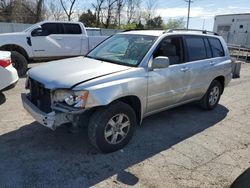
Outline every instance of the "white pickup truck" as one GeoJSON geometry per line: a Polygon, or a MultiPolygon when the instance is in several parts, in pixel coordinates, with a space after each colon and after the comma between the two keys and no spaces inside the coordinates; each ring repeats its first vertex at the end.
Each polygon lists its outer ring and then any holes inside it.
{"type": "Polygon", "coordinates": [[[17,69],[20,76],[24,75],[26,73],[27,67],[28,62],[35,61],[44,61],[54,59],[59,59],[67,57],[77,56],[84,55],[105,39],[108,37],[106,36],[88,36],[86,29],[81,22],[67,22],[43,21],[31,26],[24,31],[23,32],[13,33],[0,34],[0,50],[11,51],[12,59],[13,66],[17,69]]]}

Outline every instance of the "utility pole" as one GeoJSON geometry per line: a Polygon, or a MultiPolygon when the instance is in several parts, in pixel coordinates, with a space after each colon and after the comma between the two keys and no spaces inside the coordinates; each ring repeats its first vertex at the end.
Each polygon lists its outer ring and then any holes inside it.
{"type": "Polygon", "coordinates": [[[192,2],[192,0],[186,0],[184,1],[188,3],[188,9],[187,22],[186,28],[188,29],[189,27],[190,11],[190,7],[192,2]]]}
{"type": "Polygon", "coordinates": [[[202,31],[203,30],[205,29],[205,19],[203,19],[202,31]]]}

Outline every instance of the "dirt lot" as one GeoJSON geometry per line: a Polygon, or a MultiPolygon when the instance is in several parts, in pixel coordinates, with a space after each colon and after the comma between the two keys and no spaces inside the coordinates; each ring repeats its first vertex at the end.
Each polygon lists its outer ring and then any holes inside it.
{"type": "Polygon", "coordinates": [[[204,111],[194,105],[187,105],[160,113],[144,120],[143,125],[137,128],[136,134],[128,146],[121,150],[111,154],[101,154],[91,147],[85,130],[78,134],[70,134],[63,128],[59,128],[54,132],[36,123],[22,108],[20,97],[20,93],[24,91],[25,79],[21,79],[16,87],[0,95],[0,187],[59,187],[86,187],[90,186],[103,187],[124,187],[128,186],[145,187],[228,187],[240,176],[234,185],[242,187],[242,183],[250,185],[250,174],[248,169],[250,164],[250,64],[243,64],[241,78],[233,80],[225,90],[219,106],[213,111],[204,111]]]}

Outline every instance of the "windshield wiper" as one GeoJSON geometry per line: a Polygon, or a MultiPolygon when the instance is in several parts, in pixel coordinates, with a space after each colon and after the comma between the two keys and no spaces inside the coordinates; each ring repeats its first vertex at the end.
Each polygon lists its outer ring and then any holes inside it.
{"type": "Polygon", "coordinates": [[[133,67],[134,66],[125,62],[123,62],[112,60],[99,57],[87,56],[86,57],[94,59],[101,61],[103,61],[111,63],[120,65],[132,67],[131,66],[133,67]]]}
{"type": "Polygon", "coordinates": [[[89,56],[85,56],[92,59],[100,60],[101,61],[105,61],[102,59],[97,57],[89,56]]]}

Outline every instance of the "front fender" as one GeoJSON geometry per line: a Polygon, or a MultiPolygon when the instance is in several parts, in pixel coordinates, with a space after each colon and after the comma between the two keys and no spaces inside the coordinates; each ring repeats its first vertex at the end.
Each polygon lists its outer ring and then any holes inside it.
{"type": "Polygon", "coordinates": [[[128,78],[117,80],[105,83],[99,84],[85,89],[89,91],[89,94],[88,99],[86,104],[86,108],[91,108],[99,106],[103,106],[107,105],[116,100],[123,97],[130,96],[134,96],[138,97],[141,103],[141,112],[142,116],[146,108],[147,85],[147,78],[142,76],[143,77],[138,77],[128,78]]]}
{"type": "Polygon", "coordinates": [[[5,46],[12,45],[20,47],[25,50],[25,51],[29,57],[33,57],[33,53],[32,49],[27,43],[27,38],[25,37],[28,37],[24,35],[16,36],[11,36],[11,35],[7,37],[8,36],[1,36],[0,34],[0,48],[3,48],[5,46]]]}

